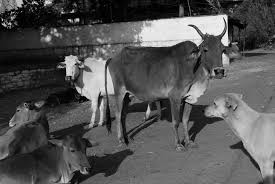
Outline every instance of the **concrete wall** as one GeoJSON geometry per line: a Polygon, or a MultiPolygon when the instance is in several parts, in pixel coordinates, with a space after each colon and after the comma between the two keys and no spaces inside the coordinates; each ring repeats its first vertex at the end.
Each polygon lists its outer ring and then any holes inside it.
{"type": "MultiPolygon", "coordinates": [[[[124,46],[129,45],[156,46],[169,46],[185,40],[189,40],[193,41],[197,44],[201,43],[201,38],[195,30],[187,25],[189,24],[193,24],[199,27],[203,33],[205,33],[217,35],[221,33],[224,27],[223,17],[227,21],[227,15],[217,15],[215,16],[210,16],[190,17],[144,21],[107,24],[92,25],[68,27],[32,29],[25,29],[21,31],[5,32],[0,32],[0,43],[6,43],[4,44],[0,44],[0,61],[4,54],[15,50],[18,52],[28,49],[28,53],[33,49],[41,49],[74,47],[91,46],[90,50],[80,51],[82,55],[95,55],[105,57],[110,57],[124,46]]],[[[228,45],[228,33],[223,37],[222,41],[224,45],[228,45]]]]}

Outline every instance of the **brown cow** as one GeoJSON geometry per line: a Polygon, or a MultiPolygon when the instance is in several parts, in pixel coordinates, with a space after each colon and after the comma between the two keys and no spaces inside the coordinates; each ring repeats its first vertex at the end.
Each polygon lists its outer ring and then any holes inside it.
{"type": "MultiPolygon", "coordinates": [[[[225,27],[221,34],[217,36],[204,34],[194,25],[188,25],[195,29],[202,37],[203,41],[198,48],[193,42],[188,41],[182,42],[170,47],[126,47],[119,53],[107,62],[105,66],[105,76],[108,69],[111,76],[114,88],[114,93],[116,104],[115,114],[117,122],[117,130],[120,143],[123,141],[128,145],[128,139],[126,133],[125,114],[128,104],[124,98],[130,94],[144,101],[152,101],[162,99],[169,99],[171,104],[172,120],[175,137],[176,150],[185,150],[179,138],[178,131],[179,122],[183,121],[184,140],[185,146],[190,147],[197,146],[189,139],[187,124],[192,107],[191,104],[196,103],[198,98],[202,95],[207,88],[208,84],[210,78],[220,78],[224,77],[224,70],[222,62],[222,53],[225,52],[225,46],[220,42],[227,30],[226,22],[224,19],[225,27]],[[180,109],[182,98],[185,102],[183,117],[180,117],[180,109]]],[[[111,122],[107,87],[105,87],[107,100],[106,117],[107,117],[106,126],[109,132],[111,129],[111,122]]],[[[107,86],[108,79],[105,77],[105,86],[107,86]]]]}

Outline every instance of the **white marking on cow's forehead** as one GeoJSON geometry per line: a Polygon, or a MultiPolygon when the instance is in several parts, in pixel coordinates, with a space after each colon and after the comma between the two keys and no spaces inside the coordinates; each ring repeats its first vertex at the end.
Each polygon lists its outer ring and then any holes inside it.
{"type": "Polygon", "coordinates": [[[78,58],[77,56],[69,55],[70,56],[65,56],[65,64],[68,65],[74,65],[76,62],[77,64],[78,58]]]}

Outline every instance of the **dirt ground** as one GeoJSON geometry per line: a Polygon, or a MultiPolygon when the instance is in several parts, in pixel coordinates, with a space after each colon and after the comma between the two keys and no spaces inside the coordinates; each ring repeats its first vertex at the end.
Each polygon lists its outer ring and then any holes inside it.
{"type": "MultiPolygon", "coordinates": [[[[202,96],[194,107],[191,114],[190,131],[191,136],[200,147],[182,152],[176,152],[174,146],[174,138],[169,115],[169,104],[166,102],[162,110],[164,115],[163,121],[156,121],[153,117],[151,121],[142,122],[146,108],[146,104],[137,101],[131,104],[130,111],[127,116],[127,123],[128,135],[132,138],[128,147],[118,147],[118,142],[116,136],[115,121],[113,121],[113,133],[108,136],[105,127],[96,127],[83,135],[91,140],[99,142],[98,146],[88,149],[88,155],[93,166],[93,170],[91,175],[83,177],[81,183],[86,184],[234,184],[238,183],[247,184],[259,184],[261,181],[260,173],[257,166],[245,151],[238,139],[229,128],[224,121],[216,119],[205,118],[202,111],[207,104],[211,103],[214,97],[225,92],[233,92],[242,93],[246,102],[253,108],[259,111],[275,112],[275,102],[273,98],[275,87],[275,54],[262,54],[249,53],[246,57],[239,61],[232,63],[228,68],[229,72],[227,77],[223,79],[211,81],[210,87],[204,96],[202,96]]],[[[80,104],[76,103],[65,104],[51,110],[48,116],[52,135],[57,136],[63,135],[67,133],[80,131],[89,122],[91,115],[90,102],[85,102],[80,104]]],[[[24,100],[45,98],[50,93],[63,88],[54,86],[36,89],[12,92],[0,97],[0,124],[2,129],[6,129],[8,121],[18,104],[24,100]]],[[[183,127],[180,126],[180,134],[183,127]]],[[[153,116],[157,113],[154,111],[153,116]]]]}

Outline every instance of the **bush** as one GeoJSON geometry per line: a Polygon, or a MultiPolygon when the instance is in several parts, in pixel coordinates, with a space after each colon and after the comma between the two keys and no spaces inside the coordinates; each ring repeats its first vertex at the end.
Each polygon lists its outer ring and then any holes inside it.
{"type": "Polygon", "coordinates": [[[23,2],[22,7],[20,7],[15,10],[6,11],[0,15],[1,24],[4,28],[9,29],[23,28],[27,28],[32,27],[37,28],[41,26],[45,26],[58,25],[58,21],[60,14],[57,10],[50,6],[45,6],[45,0],[23,0],[23,2]]]}
{"type": "Polygon", "coordinates": [[[267,0],[245,0],[234,12],[233,17],[238,19],[243,23],[247,25],[245,35],[241,35],[246,38],[246,46],[249,50],[250,49],[258,47],[262,44],[267,42],[275,33],[275,7],[271,5],[272,6],[269,6],[267,0]]]}

